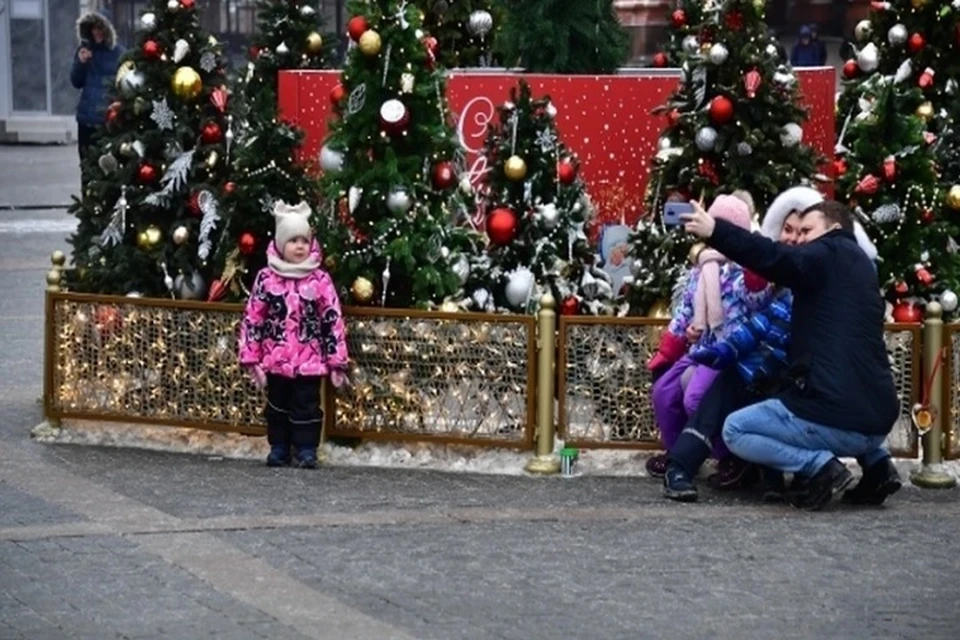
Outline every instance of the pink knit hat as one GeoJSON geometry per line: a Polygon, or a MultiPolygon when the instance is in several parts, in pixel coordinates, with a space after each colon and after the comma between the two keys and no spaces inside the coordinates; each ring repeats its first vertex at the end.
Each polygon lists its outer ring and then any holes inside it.
{"type": "Polygon", "coordinates": [[[749,231],[751,228],[751,215],[747,204],[737,197],[729,195],[719,195],[715,199],[707,212],[707,214],[716,219],[723,219],[741,228],[749,231]]]}

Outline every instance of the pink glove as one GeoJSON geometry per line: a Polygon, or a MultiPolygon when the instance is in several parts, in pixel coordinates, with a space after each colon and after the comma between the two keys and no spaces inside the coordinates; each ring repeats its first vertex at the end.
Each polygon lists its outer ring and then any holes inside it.
{"type": "Polygon", "coordinates": [[[334,369],[330,371],[329,377],[331,382],[335,388],[340,389],[350,385],[350,381],[345,371],[338,369],[334,369]]]}
{"type": "Polygon", "coordinates": [[[258,364],[254,365],[248,365],[245,367],[247,375],[248,375],[252,383],[259,389],[263,389],[266,387],[267,381],[265,373],[262,367],[258,364]]]}
{"type": "Polygon", "coordinates": [[[678,336],[673,334],[666,330],[662,335],[657,351],[646,365],[649,371],[655,371],[665,366],[674,364],[683,356],[687,349],[687,343],[684,337],[678,336]]]}
{"type": "Polygon", "coordinates": [[[749,270],[744,270],[744,283],[748,292],[755,293],[764,290],[768,285],[767,280],[755,273],[749,270]]]}

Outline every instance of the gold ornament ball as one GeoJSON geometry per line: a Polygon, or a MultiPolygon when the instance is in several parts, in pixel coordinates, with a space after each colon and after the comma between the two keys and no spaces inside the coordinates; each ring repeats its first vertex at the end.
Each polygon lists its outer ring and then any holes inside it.
{"type": "Polygon", "coordinates": [[[928,121],[933,118],[934,114],[934,107],[930,101],[926,101],[918,107],[916,111],[916,115],[923,119],[924,121],[928,121]]]}
{"type": "Polygon", "coordinates": [[[179,226],[173,231],[172,238],[175,244],[180,245],[184,244],[189,237],[189,233],[188,229],[184,226],[179,226]]]}
{"type": "Polygon", "coordinates": [[[753,0],[752,5],[757,14],[762,14],[765,8],[766,0],[753,0]]]}
{"type": "Polygon", "coordinates": [[[173,75],[171,81],[171,87],[174,94],[182,100],[189,101],[194,99],[201,93],[203,86],[202,80],[200,76],[192,67],[186,66],[182,66],[177,69],[173,75]]]}
{"type": "Polygon", "coordinates": [[[924,7],[928,4],[929,0],[912,0],[911,4],[914,8],[919,9],[924,7]]]}
{"type": "Polygon", "coordinates": [[[360,38],[358,46],[363,54],[370,57],[378,55],[381,49],[382,43],[381,38],[377,32],[369,28],[360,38]]]}
{"type": "Polygon", "coordinates": [[[952,185],[949,190],[946,197],[946,203],[953,211],[960,211],[960,185],[952,185]]]}
{"type": "Polygon", "coordinates": [[[306,36],[306,50],[311,54],[318,54],[322,51],[323,43],[321,35],[316,32],[312,32],[306,36]]]}
{"type": "Polygon", "coordinates": [[[337,264],[337,259],[332,255],[328,255],[324,260],[324,266],[328,271],[332,271],[336,270],[337,264]]]}
{"type": "Polygon", "coordinates": [[[120,154],[125,157],[133,157],[134,151],[131,142],[124,142],[120,144],[119,150],[120,154]]]}
{"type": "Polygon", "coordinates": [[[137,243],[140,248],[145,250],[153,248],[161,239],[161,231],[156,225],[150,225],[140,232],[137,237],[137,243]]]}
{"type": "Polygon", "coordinates": [[[524,179],[527,173],[527,166],[524,160],[518,156],[514,155],[507,159],[504,168],[505,174],[508,179],[512,181],[520,181],[524,179]]]}
{"type": "Polygon", "coordinates": [[[351,289],[351,293],[356,301],[362,303],[367,303],[373,298],[374,292],[374,288],[373,283],[368,279],[363,277],[359,277],[354,280],[351,289]]]}

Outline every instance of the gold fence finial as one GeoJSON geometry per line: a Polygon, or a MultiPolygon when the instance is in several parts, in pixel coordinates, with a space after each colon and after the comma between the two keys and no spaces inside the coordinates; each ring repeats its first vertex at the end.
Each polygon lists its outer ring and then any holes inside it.
{"type": "Polygon", "coordinates": [[[556,302],[553,296],[548,292],[540,298],[540,309],[538,313],[538,336],[537,405],[536,454],[527,464],[525,468],[529,473],[548,475],[560,473],[560,460],[553,454],[554,442],[554,403],[555,389],[554,358],[556,346],[556,302]]]}

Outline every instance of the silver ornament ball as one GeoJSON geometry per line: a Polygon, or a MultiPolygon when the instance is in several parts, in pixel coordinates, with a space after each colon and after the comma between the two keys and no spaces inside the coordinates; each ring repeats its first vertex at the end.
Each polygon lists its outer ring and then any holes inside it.
{"type": "Polygon", "coordinates": [[[791,147],[795,146],[801,142],[803,137],[803,131],[801,126],[796,123],[789,123],[781,128],[781,141],[784,146],[791,147]]]}
{"type": "Polygon", "coordinates": [[[134,96],[137,92],[145,84],[145,76],[141,71],[133,70],[124,75],[120,83],[120,91],[125,97],[130,98],[134,96]]]}
{"type": "Polygon", "coordinates": [[[879,51],[875,44],[869,43],[860,51],[857,57],[857,63],[860,69],[866,73],[871,73],[877,69],[879,65],[879,51]]]}
{"type": "Polygon", "coordinates": [[[530,298],[535,284],[535,278],[533,273],[527,267],[520,267],[508,275],[508,281],[504,293],[506,298],[510,305],[516,308],[521,308],[525,306],[530,298]]]}
{"type": "Polygon", "coordinates": [[[299,9],[301,16],[307,17],[311,16],[315,14],[315,10],[310,5],[304,5],[299,9]]]}
{"type": "Polygon", "coordinates": [[[143,28],[144,29],[149,31],[154,29],[156,27],[157,21],[156,15],[152,12],[147,12],[142,15],[140,20],[143,28]]]}
{"type": "Polygon", "coordinates": [[[398,188],[391,191],[387,197],[386,203],[389,210],[395,214],[403,214],[407,212],[411,209],[413,202],[409,193],[405,189],[398,188]]]}
{"type": "Polygon", "coordinates": [[[179,10],[180,4],[179,0],[168,0],[167,5],[167,9],[172,12],[175,12],[179,10]]]}
{"type": "Polygon", "coordinates": [[[728,58],[729,52],[726,46],[721,43],[714,43],[710,49],[708,55],[710,62],[716,65],[722,65],[728,58]]]}
{"type": "Polygon", "coordinates": [[[697,131],[695,138],[696,144],[699,150],[706,152],[714,149],[717,140],[718,132],[712,127],[706,126],[697,131]]]}
{"type": "Polygon", "coordinates": [[[661,137],[658,142],[658,150],[663,151],[672,148],[672,141],[667,137],[661,137]]]}
{"type": "Polygon", "coordinates": [[[888,32],[888,40],[891,45],[898,46],[903,44],[907,41],[908,35],[908,31],[905,25],[898,23],[891,27],[888,32]]]}
{"type": "Polygon", "coordinates": [[[468,20],[468,29],[472,35],[482,38],[489,33],[493,26],[493,19],[491,14],[485,10],[478,10],[471,13],[468,20]]]}
{"type": "Polygon", "coordinates": [[[451,267],[453,273],[457,276],[459,284],[463,286],[469,277],[470,273],[470,266],[466,256],[460,255],[451,267]]]}
{"type": "Polygon", "coordinates": [[[189,275],[181,274],[176,277],[173,284],[173,290],[176,297],[185,300],[198,300],[203,299],[206,293],[206,283],[203,277],[198,271],[195,271],[189,275]]]}
{"type": "Polygon", "coordinates": [[[343,154],[325,145],[321,148],[320,157],[320,165],[322,170],[326,172],[336,173],[342,170],[344,161],[343,154]]]}
{"type": "Polygon", "coordinates": [[[950,290],[945,290],[940,297],[940,302],[942,307],[945,312],[951,313],[957,309],[958,305],[958,297],[956,293],[950,290]]]}
{"type": "Polygon", "coordinates": [[[682,47],[685,52],[689,54],[695,54],[699,51],[700,45],[696,36],[688,35],[683,39],[682,43],[682,47]]]}
{"type": "Polygon", "coordinates": [[[177,226],[174,230],[171,236],[175,244],[180,245],[184,244],[189,237],[189,233],[188,229],[184,226],[177,226]]]}

